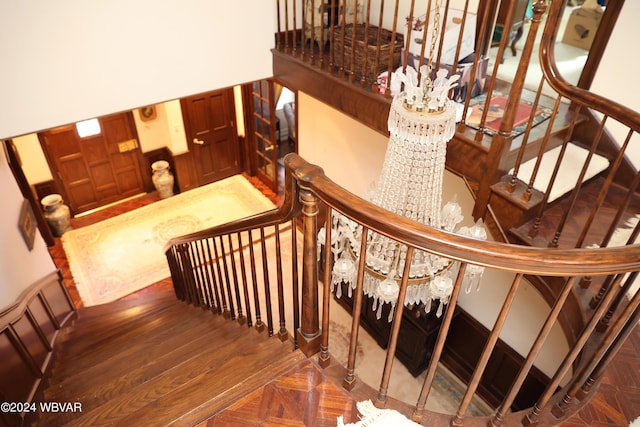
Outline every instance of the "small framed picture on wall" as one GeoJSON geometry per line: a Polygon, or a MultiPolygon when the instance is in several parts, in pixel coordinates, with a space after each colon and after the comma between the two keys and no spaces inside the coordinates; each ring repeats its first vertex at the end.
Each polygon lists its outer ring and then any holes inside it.
{"type": "Polygon", "coordinates": [[[35,237],[36,227],[36,222],[35,218],[34,213],[28,200],[24,199],[22,204],[20,213],[18,226],[27,246],[30,251],[33,249],[35,237]]]}

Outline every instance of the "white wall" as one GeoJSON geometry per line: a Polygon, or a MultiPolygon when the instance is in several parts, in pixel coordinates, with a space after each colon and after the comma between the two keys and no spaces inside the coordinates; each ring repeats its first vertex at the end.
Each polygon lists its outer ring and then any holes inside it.
{"type": "Polygon", "coordinates": [[[0,57],[2,61],[0,84],[0,138],[7,138],[107,114],[268,77],[272,75],[270,50],[274,45],[275,6],[273,1],[257,0],[237,0],[230,2],[203,0],[160,1],[148,0],[129,1],[125,0],[61,0],[53,2],[44,0],[4,1],[0,7],[0,26],[4,35],[0,40],[0,57]]]}
{"type": "Polygon", "coordinates": [[[0,149],[0,184],[3,208],[2,221],[0,221],[0,239],[2,247],[2,256],[0,256],[0,311],[17,299],[21,292],[33,283],[55,270],[55,266],[49,254],[43,239],[37,230],[33,249],[29,251],[18,228],[19,219],[23,198],[17,185],[7,162],[4,149],[0,149]]]}
{"type": "MultiPolygon", "coordinates": [[[[199,0],[165,1],[140,0],[133,2],[122,0],[61,0],[54,2],[42,0],[4,1],[0,6],[0,27],[4,31],[0,43],[0,139],[14,137],[94,117],[135,108],[272,76],[270,50],[274,44],[275,7],[273,2],[261,0],[237,0],[230,2],[199,0]]],[[[0,185],[3,203],[3,220],[0,224],[0,240],[3,248],[0,260],[0,308],[10,305],[27,286],[56,269],[39,233],[33,251],[28,252],[17,227],[22,198],[3,154],[0,158],[0,185]]],[[[32,135],[20,143],[28,149],[20,155],[33,183],[51,179],[37,141],[32,135]]],[[[164,106],[169,128],[169,140],[175,153],[187,150],[180,116],[174,103],[164,106]]]]}
{"type": "MultiPolygon", "coordinates": [[[[634,80],[640,63],[640,59],[635,53],[635,49],[631,46],[640,39],[640,26],[637,19],[640,15],[640,2],[636,1],[625,1],[605,52],[602,57],[600,65],[591,87],[592,91],[640,112],[640,101],[634,80]]],[[[640,170],[640,137],[635,134],[627,151],[627,156],[636,168],[640,170]]],[[[608,121],[608,130],[613,133],[620,145],[625,140],[628,128],[615,125],[608,121]]]]}

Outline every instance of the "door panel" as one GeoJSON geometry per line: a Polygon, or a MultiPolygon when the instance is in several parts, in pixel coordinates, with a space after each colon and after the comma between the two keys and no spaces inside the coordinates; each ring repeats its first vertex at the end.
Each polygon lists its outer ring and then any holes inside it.
{"type": "Polygon", "coordinates": [[[187,135],[189,149],[193,155],[199,185],[204,185],[222,179],[240,172],[238,139],[235,127],[235,111],[232,89],[219,90],[182,99],[181,103],[187,135]]]}
{"type": "Polygon", "coordinates": [[[55,180],[63,190],[65,200],[74,214],[89,210],[144,192],[144,183],[141,168],[141,153],[138,147],[134,124],[129,112],[99,118],[101,130],[99,134],[81,138],[73,125],[60,127],[38,134],[55,180]]]}

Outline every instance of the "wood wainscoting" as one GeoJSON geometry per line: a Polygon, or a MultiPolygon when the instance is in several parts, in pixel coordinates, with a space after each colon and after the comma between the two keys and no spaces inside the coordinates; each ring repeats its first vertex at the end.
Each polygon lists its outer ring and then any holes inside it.
{"type": "MultiPolygon", "coordinates": [[[[61,329],[75,314],[75,308],[64,286],[63,280],[59,271],[55,271],[31,285],[22,293],[17,301],[0,312],[0,385],[0,401],[19,404],[31,402],[51,360],[53,353],[53,345],[61,329]]],[[[3,410],[0,414],[0,425],[13,426],[22,425],[24,413],[3,410]]]]}

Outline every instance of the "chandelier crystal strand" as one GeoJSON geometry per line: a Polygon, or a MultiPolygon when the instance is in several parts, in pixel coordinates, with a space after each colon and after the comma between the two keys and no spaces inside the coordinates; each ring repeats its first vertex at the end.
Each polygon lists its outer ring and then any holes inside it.
{"type": "MultiPolygon", "coordinates": [[[[396,71],[391,79],[404,84],[404,91],[394,94],[388,119],[389,141],[381,173],[374,190],[368,197],[372,203],[396,214],[429,226],[453,232],[463,218],[461,208],[455,199],[442,206],[442,196],[447,144],[453,137],[455,130],[456,105],[448,96],[450,89],[457,85],[458,75],[447,78],[448,70],[438,70],[432,80],[432,64],[439,25],[440,0],[438,2],[428,65],[421,67],[420,73],[410,67],[396,71]]],[[[388,320],[392,320],[402,279],[398,274],[398,266],[405,263],[407,247],[381,234],[370,232],[368,236],[362,292],[373,300],[373,309],[380,320],[385,303],[391,305],[388,320]]],[[[410,261],[408,284],[404,305],[423,304],[425,311],[429,314],[433,300],[439,302],[436,315],[440,317],[453,289],[453,279],[460,266],[458,262],[422,251],[415,250],[410,261]]],[[[332,221],[336,233],[332,233],[332,250],[334,257],[331,287],[338,285],[335,295],[340,299],[342,291],[341,283],[347,283],[349,296],[355,287],[362,229],[356,222],[336,213],[332,221]]],[[[465,272],[468,292],[474,286],[478,289],[484,267],[469,265],[465,272]]],[[[472,227],[462,227],[459,233],[486,240],[486,233],[481,220],[472,227]]],[[[319,245],[325,241],[319,237],[319,245]]]]}

